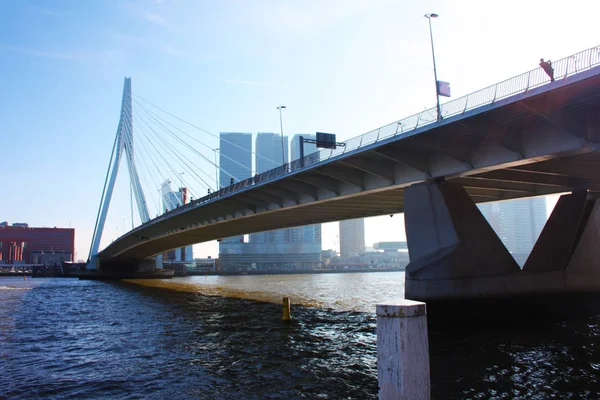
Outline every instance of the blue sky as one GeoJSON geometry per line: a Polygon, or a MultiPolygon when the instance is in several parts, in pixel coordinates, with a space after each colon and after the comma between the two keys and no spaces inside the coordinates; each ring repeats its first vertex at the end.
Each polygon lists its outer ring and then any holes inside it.
{"type": "MultiPolygon", "coordinates": [[[[75,227],[77,258],[86,258],[118,117],[124,76],[132,76],[133,92],[209,131],[279,132],[279,117],[274,107],[287,104],[284,116],[286,132],[334,132],[343,140],[435,105],[428,25],[424,13],[435,12],[441,16],[433,24],[439,79],[451,82],[454,98],[536,67],[540,57],[557,59],[599,44],[597,17],[600,13],[600,1],[572,1],[568,2],[536,1],[374,1],[225,1],[159,0],[119,1],[100,0],[26,1],[0,2],[0,107],[2,111],[0,173],[4,191],[0,199],[0,220],[28,222],[32,225],[75,227]]],[[[116,193],[107,224],[105,243],[125,229],[129,207],[127,187],[122,182],[116,193]]],[[[404,238],[401,218],[380,217],[367,220],[367,243],[404,238]]],[[[324,248],[335,245],[336,223],[325,226],[324,248]]],[[[198,247],[197,255],[217,254],[215,243],[198,247]]],[[[217,139],[207,135],[199,138],[212,147],[218,147],[217,139]]]]}

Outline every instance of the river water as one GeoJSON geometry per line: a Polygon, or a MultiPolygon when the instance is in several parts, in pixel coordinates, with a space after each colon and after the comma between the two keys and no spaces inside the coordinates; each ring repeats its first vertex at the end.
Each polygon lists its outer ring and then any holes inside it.
{"type": "MultiPolygon", "coordinates": [[[[111,398],[290,399],[369,399],[377,397],[375,303],[402,297],[404,273],[384,273],[207,277],[194,277],[107,283],[72,279],[42,279],[0,278],[0,398],[111,398]],[[292,297],[294,324],[281,323],[281,298],[284,294],[292,297]]],[[[600,315],[593,314],[543,323],[430,331],[430,349],[433,399],[499,399],[600,398],[600,315]]]]}

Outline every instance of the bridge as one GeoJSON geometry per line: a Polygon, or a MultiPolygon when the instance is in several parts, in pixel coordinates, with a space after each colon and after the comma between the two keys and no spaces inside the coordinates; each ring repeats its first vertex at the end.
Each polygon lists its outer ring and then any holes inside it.
{"type": "Polygon", "coordinates": [[[600,217],[600,205],[596,200],[600,183],[600,46],[554,62],[555,81],[551,82],[543,70],[538,68],[442,105],[440,119],[436,118],[436,109],[427,110],[348,140],[345,147],[323,150],[228,186],[150,219],[137,175],[133,146],[130,80],[126,79],[121,116],[112,159],[112,176],[108,174],[90,255],[91,265],[118,270],[182,246],[244,234],[332,221],[404,212],[407,238],[411,262],[407,268],[406,296],[419,299],[506,295],[519,293],[597,289],[600,283],[600,254],[596,254],[600,217]],[[476,207],[478,203],[546,195],[564,192],[523,269],[519,267],[476,207]],[[142,224],[123,235],[100,251],[98,247],[120,157],[124,150],[127,156],[131,182],[142,224]]]}

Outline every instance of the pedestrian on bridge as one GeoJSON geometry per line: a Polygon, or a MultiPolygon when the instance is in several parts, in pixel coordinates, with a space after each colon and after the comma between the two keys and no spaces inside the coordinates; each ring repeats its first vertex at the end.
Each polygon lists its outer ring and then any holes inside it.
{"type": "Polygon", "coordinates": [[[552,66],[552,62],[550,60],[546,61],[542,58],[541,57],[539,65],[546,73],[550,78],[552,83],[553,81],[554,83],[554,70],[552,66]]]}

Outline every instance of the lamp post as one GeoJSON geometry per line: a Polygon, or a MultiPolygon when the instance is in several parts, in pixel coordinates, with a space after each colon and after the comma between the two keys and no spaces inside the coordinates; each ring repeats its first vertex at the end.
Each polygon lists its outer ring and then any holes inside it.
{"type": "Polygon", "coordinates": [[[423,16],[428,19],[429,24],[430,34],[432,53],[434,71],[435,85],[436,90],[437,110],[437,120],[441,119],[440,105],[439,96],[439,92],[436,67],[435,58],[433,39],[431,22],[431,18],[437,18],[439,14],[430,13],[423,16]]]}
{"type": "Polygon", "coordinates": [[[219,148],[215,148],[213,149],[215,162],[214,161],[215,167],[215,177],[216,189],[218,192],[219,188],[218,175],[217,156],[217,152],[219,151],[219,148]]]}
{"type": "Polygon", "coordinates": [[[285,160],[284,141],[283,133],[282,118],[282,109],[284,109],[287,107],[284,105],[282,105],[275,108],[278,109],[280,114],[280,133],[281,137],[282,153],[282,164],[285,165],[285,160]]]}

